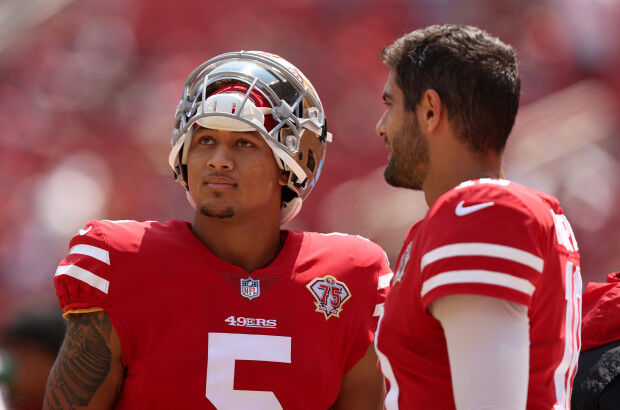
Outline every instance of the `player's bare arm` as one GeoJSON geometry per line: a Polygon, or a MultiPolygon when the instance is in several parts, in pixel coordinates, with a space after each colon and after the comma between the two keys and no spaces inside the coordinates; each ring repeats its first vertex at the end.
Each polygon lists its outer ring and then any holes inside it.
{"type": "Polygon", "coordinates": [[[70,315],[67,333],[59,354],[49,376],[43,409],[107,409],[113,407],[122,386],[124,371],[121,359],[120,341],[106,312],[101,311],[90,313],[70,315]]]}
{"type": "Polygon", "coordinates": [[[385,395],[385,387],[383,378],[378,369],[377,363],[378,359],[373,345],[371,344],[366,354],[343,378],[340,392],[336,402],[329,410],[358,409],[383,409],[383,399],[385,395]]]}

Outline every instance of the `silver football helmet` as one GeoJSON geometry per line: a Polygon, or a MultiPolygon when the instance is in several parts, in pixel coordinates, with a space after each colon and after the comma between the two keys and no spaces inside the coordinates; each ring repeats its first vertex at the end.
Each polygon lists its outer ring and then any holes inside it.
{"type": "Polygon", "coordinates": [[[187,189],[187,156],[194,124],[209,128],[233,131],[258,131],[272,150],[278,166],[289,174],[287,186],[283,189],[281,213],[281,223],[287,222],[299,212],[303,201],[315,185],[320,175],[323,164],[327,142],[331,141],[332,135],[328,132],[322,104],[314,88],[307,78],[291,63],[276,55],[260,51],[241,51],[219,55],[203,63],[191,73],[185,83],[182,99],[176,111],[169,162],[174,171],[176,179],[187,189]]]}

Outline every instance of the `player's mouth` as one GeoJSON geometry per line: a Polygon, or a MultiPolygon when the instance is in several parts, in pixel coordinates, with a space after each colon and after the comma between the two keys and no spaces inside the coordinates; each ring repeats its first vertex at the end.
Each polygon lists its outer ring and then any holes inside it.
{"type": "Polygon", "coordinates": [[[203,182],[208,188],[219,190],[228,190],[236,188],[237,184],[235,180],[229,177],[225,176],[210,176],[205,178],[203,182]]]}

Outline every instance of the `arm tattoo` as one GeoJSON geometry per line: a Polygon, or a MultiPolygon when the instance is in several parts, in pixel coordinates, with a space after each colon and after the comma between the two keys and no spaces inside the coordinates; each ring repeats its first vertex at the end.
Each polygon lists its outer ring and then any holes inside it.
{"type": "Polygon", "coordinates": [[[112,326],[106,311],[86,314],[76,314],[71,317],[67,333],[59,354],[49,377],[44,408],[72,408],[76,406],[83,407],[88,406],[90,400],[109,374],[111,368],[112,354],[110,345],[112,326]]]}

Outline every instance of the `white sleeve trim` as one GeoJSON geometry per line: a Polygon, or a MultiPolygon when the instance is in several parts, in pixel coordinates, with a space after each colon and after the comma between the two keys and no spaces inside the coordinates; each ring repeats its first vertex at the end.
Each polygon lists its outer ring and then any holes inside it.
{"type": "Polygon", "coordinates": [[[54,276],[65,275],[70,276],[87,284],[107,294],[109,287],[109,281],[100,277],[93,273],[76,265],[62,265],[57,268],[54,276]]]}
{"type": "Polygon", "coordinates": [[[382,315],[384,310],[384,303],[380,303],[375,306],[375,311],[374,309],[373,317],[378,317],[382,315]]]}
{"type": "Polygon", "coordinates": [[[392,279],[394,275],[391,271],[390,273],[379,276],[378,281],[378,290],[383,289],[389,286],[392,279]]]}
{"type": "Polygon", "coordinates": [[[529,320],[526,306],[513,302],[487,296],[458,294],[446,296],[435,300],[430,307],[430,311],[440,322],[444,330],[448,351],[454,398],[457,409],[477,410],[486,409],[525,409],[527,400],[529,369],[529,320]]]}
{"type": "Polygon", "coordinates": [[[534,293],[535,287],[530,281],[506,273],[483,270],[458,270],[454,271],[450,271],[439,274],[432,277],[423,282],[420,296],[424,297],[427,293],[436,288],[441,286],[455,284],[463,284],[470,283],[485,284],[512,289],[526,294],[530,296],[534,293]]]}
{"type": "Polygon", "coordinates": [[[442,259],[460,256],[479,256],[501,258],[522,264],[542,273],[544,265],[543,259],[531,253],[515,248],[507,246],[488,243],[477,243],[458,243],[442,246],[434,249],[424,254],[421,260],[421,264],[420,271],[422,271],[427,265],[442,259]]]}
{"type": "Polygon", "coordinates": [[[83,244],[74,245],[70,250],[68,254],[78,254],[90,256],[110,266],[109,252],[107,250],[90,245],[83,244]]]}

